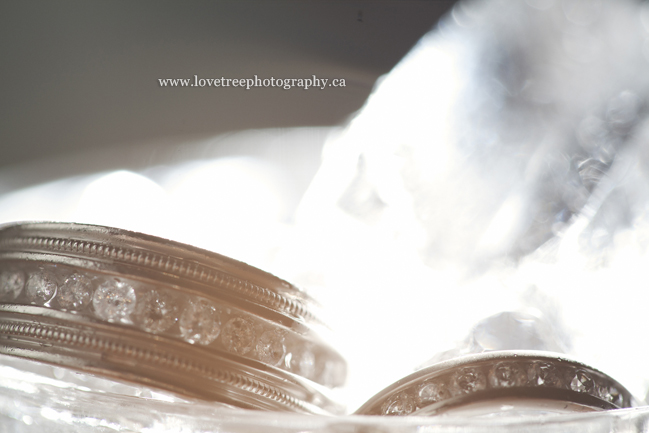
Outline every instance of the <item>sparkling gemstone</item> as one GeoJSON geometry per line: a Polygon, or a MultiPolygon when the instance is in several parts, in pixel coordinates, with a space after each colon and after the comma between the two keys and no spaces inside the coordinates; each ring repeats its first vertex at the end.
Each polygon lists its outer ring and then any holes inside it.
{"type": "Polygon", "coordinates": [[[451,394],[447,387],[443,383],[439,382],[425,382],[418,387],[416,397],[418,402],[422,405],[427,405],[450,398],[451,394]]]}
{"type": "Polygon", "coordinates": [[[482,390],[486,388],[486,376],[477,368],[467,367],[461,369],[455,374],[453,382],[456,388],[460,393],[464,393],[466,394],[482,390]]]}
{"type": "Polygon", "coordinates": [[[621,394],[617,388],[613,386],[608,386],[604,385],[599,388],[599,397],[617,406],[621,406],[623,402],[623,398],[621,394]]]}
{"type": "Polygon", "coordinates": [[[133,287],[125,282],[115,279],[103,282],[97,289],[94,294],[92,303],[96,314],[99,318],[106,320],[110,322],[119,321],[126,322],[130,320],[130,316],[135,307],[136,301],[136,296],[133,287]]]}
{"type": "Polygon", "coordinates": [[[183,339],[188,342],[194,344],[208,345],[214,341],[219,335],[221,331],[221,327],[220,314],[214,305],[204,299],[195,299],[188,302],[181,315],[179,321],[180,332],[183,339]]]}
{"type": "Polygon", "coordinates": [[[284,344],[284,337],[281,332],[273,331],[267,331],[262,334],[257,343],[256,348],[258,358],[263,362],[273,365],[279,364],[282,360],[286,352],[286,348],[284,344]]]}
{"type": "Polygon", "coordinates": [[[528,378],[533,385],[544,386],[556,388],[562,388],[563,384],[557,367],[550,363],[544,362],[538,362],[531,365],[528,371],[528,378]]]}
{"type": "Polygon", "coordinates": [[[408,415],[416,409],[416,405],[414,399],[406,393],[403,392],[396,395],[391,398],[383,405],[382,409],[383,415],[388,415],[399,416],[408,415]]]}
{"type": "Polygon", "coordinates": [[[25,292],[28,299],[34,304],[43,305],[48,304],[56,294],[57,290],[57,284],[54,275],[50,272],[44,269],[40,269],[28,277],[25,287],[25,292]]]}
{"type": "Polygon", "coordinates": [[[345,382],[346,376],[346,367],[344,363],[337,362],[330,360],[324,362],[320,378],[318,382],[328,387],[334,387],[339,386],[345,382]]]}
{"type": "Polygon", "coordinates": [[[525,381],[525,373],[517,363],[509,362],[501,362],[495,366],[490,375],[490,382],[493,387],[511,387],[523,385],[525,381]]]}
{"type": "Polygon", "coordinates": [[[15,299],[21,292],[25,284],[25,276],[24,272],[15,270],[13,271],[8,270],[1,273],[0,276],[0,299],[9,301],[15,299]]]}
{"type": "Polygon", "coordinates": [[[255,337],[254,327],[251,321],[243,318],[233,318],[228,321],[223,330],[222,337],[222,341],[228,351],[242,355],[247,353],[254,347],[255,337]]]}
{"type": "Polygon", "coordinates": [[[64,309],[77,310],[81,309],[90,303],[92,295],[92,281],[87,276],[76,273],[67,278],[60,287],[57,299],[58,304],[64,309]]]}
{"type": "Polygon", "coordinates": [[[574,375],[570,383],[570,386],[573,391],[589,393],[593,390],[595,384],[592,378],[585,372],[581,370],[577,370],[574,375]]]}
{"type": "Polygon", "coordinates": [[[307,347],[303,348],[294,348],[291,353],[286,356],[286,363],[289,369],[297,374],[307,378],[312,378],[315,372],[316,357],[312,350],[307,347]]]}
{"type": "Polygon", "coordinates": [[[171,327],[178,319],[178,303],[176,299],[165,291],[161,290],[146,290],[137,293],[137,304],[135,308],[134,321],[137,325],[149,332],[156,333],[160,333],[165,331],[171,327]]]}

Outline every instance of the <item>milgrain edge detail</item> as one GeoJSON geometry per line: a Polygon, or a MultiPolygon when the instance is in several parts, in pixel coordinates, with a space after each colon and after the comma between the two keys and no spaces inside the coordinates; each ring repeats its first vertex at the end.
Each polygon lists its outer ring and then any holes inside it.
{"type": "Polygon", "coordinates": [[[120,247],[109,246],[95,241],[86,241],[48,237],[30,236],[28,237],[16,237],[0,239],[0,250],[10,250],[27,248],[39,248],[47,252],[80,254],[145,267],[152,270],[170,273],[179,278],[186,278],[206,285],[215,284],[234,291],[244,296],[248,296],[258,302],[290,315],[312,321],[321,322],[301,301],[288,298],[271,290],[226,274],[203,264],[188,262],[184,260],[163,254],[120,247]]]}
{"type": "MultiPolygon", "coordinates": [[[[267,398],[291,409],[310,412],[304,404],[295,398],[270,385],[224,369],[219,369],[187,359],[177,354],[170,354],[148,348],[144,348],[110,338],[95,335],[91,332],[74,330],[54,325],[42,324],[28,324],[0,318],[0,342],[4,339],[26,338],[36,340],[42,343],[56,344],[70,347],[89,348],[103,352],[102,356],[111,354],[129,358],[137,361],[157,364],[163,367],[176,369],[188,374],[200,374],[227,386],[229,386],[267,398]]],[[[6,348],[11,346],[7,344],[0,344],[6,348]]]]}
{"type": "Polygon", "coordinates": [[[328,390],[344,378],[344,360],[325,344],[318,346],[321,342],[316,332],[323,324],[311,310],[320,306],[308,294],[278,277],[226,256],[170,240],[117,228],[71,223],[45,222],[27,222],[0,226],[0,275],[3,283],[0,307],[0,353],[149,387],[162,389],[186,396],[245,408],[320,414],[340,414],[343,408],[327,395],[328,390]],[[183,325],[179,310],[162,305],[149,310],[155,302],[173,302],[173,297],[161,299],[171,292],[188,296],[178,308],[205,302],[208,312],[191,309],[189,322],[183,325]],[[219,346],[195,345],[197,333],[211,332],[217,324],[219,328],[206,344],[217,341],[219,346]],[[320,370],[304,370],[302,358],[314,365],[315,349],[325,357],[320,370]],[[109,295],[117,302],[111,316],[106,314],[109,295]],[[171,317],[173,323],[156,323],[155,314],[171,317]],[[288,331],[295,331],[297,338],[284,341],[288,331]],[[239,309],[249,318],[234,317],[239,309]],[[322,383],[311,380],[315,373],[322,383]],[[244,357],[252,347],[256,352],[244,357]]]}

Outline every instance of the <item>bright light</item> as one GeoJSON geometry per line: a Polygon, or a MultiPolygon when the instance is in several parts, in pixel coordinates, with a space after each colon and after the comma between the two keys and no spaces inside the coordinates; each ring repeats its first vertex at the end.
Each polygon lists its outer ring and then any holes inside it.
{"type": "Polygon", "coordinates": [[[90,182],[85,188],[79,199],[76,209],[69,215],[69,221],[82,222],[110,226],[155,234],[160,232],[168,218],[168,214],[165,191],[157,184],[144,176],[129,171],[115,171],[90,182]]]}

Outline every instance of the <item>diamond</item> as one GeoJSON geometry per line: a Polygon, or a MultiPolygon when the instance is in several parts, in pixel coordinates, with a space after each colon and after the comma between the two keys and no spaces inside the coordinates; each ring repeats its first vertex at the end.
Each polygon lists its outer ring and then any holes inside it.
{"type": "Polygon", "coordinates": [[[490,382],[493,387],[513,387],[522,385],[525,381],[525,376],[523,371],[517,363],[509,362],[501,362],[495,366],[490,375],[490,382]]]}
{"type": "Polygon", "coordinates": [[[281,332],[273,331],[267,331],[262,334],[257,343],[256,348],[258,358],[263,362],[273,365],[278,365],[282,360],[286,352],[286,348],[284,344],[284,337],[281,332]]]}
{"type": "Polygon", "coordinates": [[[178,312],[178,304],[176,299],[165,291],[147,290],[137,294],[137,304],[135,308],[134,321],[137,325],[149,332],[156,333],[160,333],[165,331],[171,327],[177,320],[178,312]]]}
{"type": "Polygon", "coordinates": [[[9,301],[15,299],[21,292],[25,284],[25,275],[23,271],[5,271],[0,274],[0,299],[9,301]]]}
{"type": "Polygon", "coordinates": [[[179,326],[181,335],[184,340],[193,344],[207,345],[213,342],[219,335],[221,331],[220,323],[220,315],[215,306],[204,299],[195,299],[189,301],[183,311],[179,320],[179,326]]]}
{"type": "Polygon", "coordinates": [[[79,310],[86,306],[89,302],[92,296],[91,280],[87,276],[77,273],[76,273],[68,277],[60,287],[57,299],[58,304],[64,309],[79,310]]]}
{"type": "Polygon", "coordinates": [[[251,321],[243,318],[233,318],[227,322],[223,330],[222,341],[228,351],[242,355],[248,353],[253,348],[255,337],[254,327],[251,321]]]}
{"type": "Polygon", "coordinates": [[[57,284],[54,275],[50,272],[44,269],[40,269],[35,273],[29,275],[25,287],[25,292],[28,299],[34,304],[41,305],[45,305],[49,303],[55,295],[57,290],[57,284]]]}
{"type": "Polygon", "coordinates": [[[528,378],[533,385],[543,386],[556,388],[560,388],[563,386],[561,378],[557,367],[550,363],[544,362],[536,362],[531,365],[528,372],[528,378]]]}
{"type": "Polygon", "coordinates": [[[303,349],[299,349],[286,356],[286,364],[290,370],[306,378],[311,378],[315,372],[315,362],[316,360],[315,355],[308,347],[303,349]]]}
{"type": "Polygon", "coordinates": [[[622,395],[616,387],[603,385],[599,389],[599,394],[600,398],[613,404],[621,408],[623,401],[622,395]]]}
{"type": "Polygon", "coordinates": [[[571,389],[578,392],[589,393],[593,390],[595,384],[592,378],[585,372],[581,370],[577,370],[570,384],[571,389]]]}
{"type": "Polygon", "coordinates": [[[97,289],[94,294],[92,303],[96,314],[99,318],[112,322],[119,321],[128,322],[136,304],[136,297],[134,289],[127,283],[117,279],[104,281],[97,289]]]}
{"type": "Polygon", "coordinates": [[[442,383],[434,382],[425,382],[419,386],[416,397],[418,401],[421,405],[427,405],[450,398],[451,394],[447,388],[442,383]]]}
{"type": "Polygon", "coordinates": [[[482,390],[486,388],[486,377],[478,368],[470,367],[459,369],[455,376],[453,382],[459,392],[466,394],[482,390]]]}
{"type": "Polygon", "coordinates": [[[332,360],[327,360],[324,364],[318,383],[320,383],[327,387],[331,388],[342,385],[345,381],[346,375],[346,367],[344,363],[336,362],[332,360]]]}
{"type": "Polygon", "coordinates": [[[390,398],[383,406],[382,409],[383,414],[386,415],[399,416],[408,415],[413,412],[416,408],[415,404],[414,399],[404,392],[402,392],[390,398]]]}

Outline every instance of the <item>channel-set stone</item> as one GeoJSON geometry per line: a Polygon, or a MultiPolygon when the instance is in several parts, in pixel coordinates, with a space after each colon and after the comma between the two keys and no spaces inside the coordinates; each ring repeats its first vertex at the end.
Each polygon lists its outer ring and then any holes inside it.
{"type": "Polygon", "coordinates": [[[570,383],[570,388],[574,391],[586,393],[591,393],[595,385],[593,380],[585,371],[577,370],[574,375],[570,383]]]}
{"type": "Polygon", "coordinates": [[[286,347],[284,344],[284,337],[280,332],[274,331],[265,331],[260,337],[257,343],[256,348],[257,355],[260,360],[271,365],[278,365],[284,358],[286,351],[286,347]]]}
{"type": "Polygon", "coordinates": [[[88,305],[92,297],[92,280],[83,274],[75,273],[67,277],[59,289],[59,292],[56,298],[58,303],[63,309],[74,310],[79,310],[88,305]]]}
{"type": "Polygon", "coordinates": [[[222,335],[222,342],[228,351],[241,355],[248,353],[253,348],[255,340],[255,335],[253,323],[249,320],[240,317],[230,319],[224,327],[222,335]]]}
{"type": "Polygon", "coordinates": [[[165,331],[171,327],[178,319],[178,303],[176,299],[163,290],[157,290],[149,289],[137,293],[137,304],[134,311],[133,319],[136,325],[149,332],[154,333],[160,333],[165,331]]]}
{"type": "Polygon", "coordinates": [[[427,405],[450,398],[451,395],[447,387],[441,383],[435,382],[425,382],[418,387],[416,397],[420,405],[427,405]]]}
{"type": "Polygon", "coordinates": [[[535,385],[556,388],[560,388],[564,386],[558,368],[553,364],[546,362],[535,362],[529,367],[528,374],[528,379],[535,385]]]}
{"type": "Polygon", "coordinates": [[[400,416],[407,415],[411,413],[416,409],[416,405],[414,400],[411,396],[404,392],[402,392],[389,399],[383,406],[382,409],[383,414],[386,415],[400,416]]]}
{"type": "Polygon", "coordinates": [[[97,289],[94,294],[92,302],[94,310],[97,316],[102,319],[111,322],[128,322],[136,304],[136,296],[133,287],[129,284],[116,278],[102,282],[97,289]]]}
{"type": "Polygon", "coordinates": [[[221,328],[220,315],[216,307],[208,301],[203,299],[193,299],[188,301],[179,319],[179,326],[181,335],[184,340],[193,344],[208,345],[217,339],[221,332],[221,328]]]}
{"type": "Polygon", "coordinates": [[[613,404],[617,406],[621,406],[623,402],[623,398],[622,395],[616,387],[611,385],[611,386],[607,385],[603,385],[599,387],[599,393],[600,398],[613,404]]]}
{"type": "Polygon", "coordinates": [[[490,382],[493,387],[511,387],[523,385],[526,379],[526,375],[524,371],[517,363],[511,362],[502,362],[494,366],[494,367],[490,374],[490,382]]]}
{"type": "Polygon", "coordinates": [[[291,350],[291,354],[286,356],[286,362],[289,369],[297,374],[308,378],[312,378],[316,369],[316,357],[310,347],[299,348],[295,347],[291,350]]]}
{"type": "Polygon", "coordinates": [[[49,303],[56,294],[57,290],[57,284],[55,276],[50,271],[43,269],[39,269],[35,272],[30,274],[25,285],[25,293],[27,298],[31,303],[39,305],[45,305],[49,303]]]}
{"type": "Polygon", "coordinates": [[[465,394],[472,393],[486,388],[486,377],[478,368],[468,367],[460,369],[455,375],[453,382],[458,392],[465,394]]]}
{"type": "Polygon", "coordinates": [[[10,301],[15,299],[19,296],[25,285],[26,278],[24,272],[17,270],[5,270],[0,275],[0,300],[6,301],[10,301]]]}

